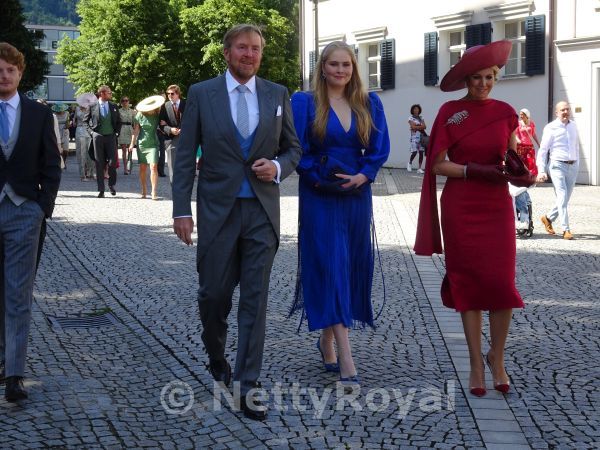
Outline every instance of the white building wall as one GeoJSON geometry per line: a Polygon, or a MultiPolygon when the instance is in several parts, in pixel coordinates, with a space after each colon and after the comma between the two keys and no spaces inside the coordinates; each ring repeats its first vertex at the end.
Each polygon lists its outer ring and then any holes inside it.
{"type": "MultiPolygon", "coordinates": [[[[548,117],[549,94],[548,53],[550,22],[548,1],[514,1],[474,0],[423,0],[417,3],[392,0],[318,0],[318,30],[322,45],[327,42],[327,37],[343,37],[348,44],[356,44],[356,31],[385,27],[387,39],[395,39],[396,63],[395,89],[378,92],[384,104],[389,127],[392,149],[387,165],[393,167],[405,167],[409,156],[408,144],[409,134],[407,121],[411,104],[420,103],[423,109],[423,116],[428,125],[432,125],[439,107],[446,101],[462,97],[466,91],[442,93],[437,86],[424,86],[424,32],[439,31],[438,56],[438,85],[450,66],[448,49],[448,31],[436,28],[436,17],[472,11],[471,19],[466,25],[492,22],[492,41],[504,38],[504,20],[512,20],[511,14],[522,19],[524,10],[528,10],[527,15],[546,15],[545,73],[541,75],[501,78],[491,96],[507,102],[517,110],[524,107],[529,109],[539,130],[539,137],[548,117]],[[502,12],[491,12],[489,7],[501,7],[502,12]],[[505,14],[504,18],[489,18],[494,14],[505,14]]],[[[600,45],[596,44],[571,52],[556,50],[555,76],[561,80],[553,85],[556,100],[568,94],[577,105],[586,103],[575,115],[582,137],[582,148],[585,160],[579,182],[590,183],[594,174],[594,183],[598,185],[598,168],[591,170],[591,165],[600,163],[591,148],[592,120],[590,113],[591,105],[592,61],[599,61],[600,45]]],[[[600,0],[557,0],[559,6],[557,36],[561,33],[575,36],[579,33],[598,33],[600,29],[599,16],[600,0]]],[[[313,1],[305,0],[304,6],[305,40],[305,88],[308,88],[309,64],[309,52],[315,48],[314,31],[313,1]]]]}
{"type": "Polygon", "coordinates": [[[600,185],[600,139],[598,131],[600,121],[600,0],[562,0],[557,2],[558,23],[555,43],[556,47],[554,97],[556,101],[567,100],[571,105],[580,136],[581,158],[578,182],[600,185]]]}

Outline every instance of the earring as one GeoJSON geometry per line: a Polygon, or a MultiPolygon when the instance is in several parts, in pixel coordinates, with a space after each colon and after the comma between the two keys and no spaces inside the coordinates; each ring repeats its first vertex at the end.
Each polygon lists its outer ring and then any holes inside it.
{"type": "Polygon", "coordinates": [[[326,75],[323,71],[321,76],[323,80],[324,79],[325,80],[326,79],[326,75]]]}

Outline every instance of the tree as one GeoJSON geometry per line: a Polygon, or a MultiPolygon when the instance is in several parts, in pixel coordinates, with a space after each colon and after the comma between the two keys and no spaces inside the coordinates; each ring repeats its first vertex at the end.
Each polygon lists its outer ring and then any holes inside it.
{"type": "Polygon", "coordinates": [[[289,3],[294,0],[81,0],[77,8],[81,18],[80,37],[74,40],[65,39],[59,44],[58,61],[65,65],[70,81],[80,88],[78,92],[95,91],[100,84],[109,84],[117,96],[125,94],[137,100],[164,90],[168,84],[179,84],[184,90],[191,84],[223,73],[225,65],[222,53],[222,37],[231,26],[238,23],[251,22],[263,27],[267,43],[260,75],[295,89],[298,83],[298,55],[293,22],[269,7],[278,3],[289,3]]]}
{"type": "Polygon", "coordinates": [[[26,67],[20,83],[20,90],[25,92],[30,91],[44,82],[44,77],[49,71],[50,64],[47,61],[45,52],[37,48],[44,37],[43,32],[39,31],[33,32],[29,30],[25,27],[25,19],[22,8],[18,0],[3,0],[4,5],[2,14],[0,14],[0,41],[7,42],[15,47],[25,55],[26,67]]]}
{"type": "Polygon", "coordinates": [[[264,8],[263,0],[206,0],[203,4],[185,9],[181,12],[180,19],[183,40],[181,60],[181,78],[187,77],[187,85],[199,80],[216,76],[224,71],[226,66],[222,53],[222,37],[229,28],[240,23],[252,23],[261,27],[267,44],[264,50],[263,60],[259,74],[268,79],[285,85],[293,91],[298,87],[298,56],[297,47],[290,47],[289,43],[294,39],[294,24],[276,10],[264,8]]]}
{"type": "Polygon", "coordinates": [[[162,90],[171,82],[173,72],[171,59],[176,28],[171,16],[171,8],[168,0],[82,0],[78,5],[78,12],[81,18],[80,29],[80,37],[74,40],[66,38],[60,41],[57,55],[58,61],[64,64],[70,81],[79,88],[77,92],[95,92],[100,85],[106,84],[110,86],[117,96],[125,94],[138,100],[162,90]]]}

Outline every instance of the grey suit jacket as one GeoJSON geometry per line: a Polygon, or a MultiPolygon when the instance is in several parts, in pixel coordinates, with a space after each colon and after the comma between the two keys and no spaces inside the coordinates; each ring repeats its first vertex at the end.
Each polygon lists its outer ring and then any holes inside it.
{"type": "Polygon", "coordinates": [[[233,206],[243,179],[246,174],[257,197],[267,214],[278,239],[280,226],[279,186],[274,183],[260,182],[251,170],[252,163],[261,158],[277,159],[281,167],[281,181],[292,173],[300,159],[302,150],[295,131],[288,92],[285,87],[257,77],[256,84],[259,107],[259,122],[248,159],[244,160],[243,154],[236,136],[236,130],[231,114],[225,75],[192,85],[188,91],[186,109],[183,118],[173,176],[173,217],[191,215],[191,197],[196,168],[195,159],[198,146],[202,147],[202,165],[198,175],[197,204],[198,258],[202,257],[223,225],[233,206]]]}

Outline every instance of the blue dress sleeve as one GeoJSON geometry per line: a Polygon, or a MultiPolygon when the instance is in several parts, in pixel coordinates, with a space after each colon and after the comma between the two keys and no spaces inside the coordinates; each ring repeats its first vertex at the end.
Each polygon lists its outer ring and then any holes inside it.
{"type": "Polygon", "coordinates": [[[378,171],[388,158],[390,151],[390,142],[388,128],[382,102],[378,96],[374,93],[369,93],[370,107],[373,124],[373,128],[371,132],[368,149],[366,148],[363,156],[360,161],[361,167],[360,173],[363,173],[372,183],[375,179],[378,171]]]}
{"type": "Polygon", "coordinates": [[[313,186],[321,181],[317,171],[318,162],[315,156],[311,151],[310,139],[311,129],[311,124],[314,119],[314,104],[312,95],[306,92],[297,92],[292,95],[291,100],[295,128],[302,147],[302,156],[296,170],[299,175],[301,180],[313,186]]]}

